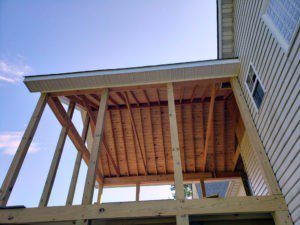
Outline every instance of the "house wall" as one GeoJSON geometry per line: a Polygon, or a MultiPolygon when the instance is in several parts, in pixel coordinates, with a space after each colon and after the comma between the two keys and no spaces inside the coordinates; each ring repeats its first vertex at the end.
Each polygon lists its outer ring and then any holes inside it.
{"type": "Polygon", "coordinates": [[[299,48],[300,44],[299,28],[293,45],[292,46],[290,52],[284,52],[281,46],[261,17],[264,0],[253,0],[249,1],[241,0],[233,0],[234,12],[234,37],[235,55],[240,58],[241,65],[239,79],[245,98],[251,112],[252,117],[262,141],[274,172],[278,181],[280,187],[288,205],[291,216],[296,225],[300,225],[300,149],[299,136],[300,132],[299,121],[300,116],[299,111],[300,70],[299,66],[300,56],[299,48]],[[258,112],[256,110],[251,98],[244,84],[248,71],[250,62],[252,63],[266,91],[262,104],[258,112]]]}

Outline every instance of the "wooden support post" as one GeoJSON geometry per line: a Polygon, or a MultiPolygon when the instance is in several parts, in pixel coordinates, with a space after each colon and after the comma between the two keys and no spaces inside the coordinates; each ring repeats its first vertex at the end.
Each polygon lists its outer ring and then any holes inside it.
{"type": "MultiPolygon", "coordinates": [[[[73,171],[70,185],[66,202],[66,205],[72,205],[74,197],[75,191],[79,173],[80,168],[82,159],[82,154],[81,152],[77,152],[77,154],[73,171]]],[[[88,115],[86,115],[83,126],[82,134],[81,136],[84,143],[86,142],[87,135],[89,126],[89,123],[90,119],[88,115]]]]}
{"type": "Polygon", "coordinates": [[[280,196],[281,192],[273,171],[261,140],[254,123],[250,112],[246,102],[243,95],[239,82],[237,78],[231,78],[231,84],[236,101],[244,124],[246,133],[253,148],[257,161],[258,165],[262,172],[262,174],[267,186],[269,194],[274,195],[278,194],[280,196]]]}
{"type": "Polygon", "coordinates": [[[189,225],[189,216],[187,215],[176,215],[176,224],[179,225],[189,225]]]}
{"type": "Polygon", "coordinates": [[[215,85],[214,82],[211,86],[211,93],[209,111],[208,120],[207,124],[206,135],[204,151],[203,158],[203,163],[199,166],[201,167],[201,171],[205,171],[208,148],[209,143],[213,132],[213,118],[214,112],[215,94],[215,85]]]}
{"type": "Polygon", "coordinates": [[[1,188],[0,197],[0,206],[5,206],[13,189],[15,183],[23,163],[31,143],[42,115],[47,101],[47,94],[42,93],[40,97],[37,104],[29,123],[25,131],[21,141],[13,159],[1,188]]]}
{"type": "MultiPolygon", "coordinates": [[[[68,135],[71,140],[76,148],[76,149],[82,153],[82,157],[84,161],[88,164],[90,159],[90,153],[89,151],[83,142],[73,123],[67,115],[67,114],[60,101],[57,97],[52,97],[48,99],[48,104],[57,118],[59,122],[60,122],[62,126],[66,126],[67,123],[69,127],[68,131],[68,135]]],[[[103,183],[103,177],[99,170],[97,172],[97,179],[99,183],[103,183]]]]}
{"type": "Polygon", "coordinates": [[[99,184],[98,187],[98,193],[97,200],[97,204],[101,204],[101,201],[103,192],[103,188],[104,188],[103,184],[99,184]]]}
{"type": "Polygon", "coordinates": [[[136,201],[139,201],[140,199],[140,183],[137,183],[136,186],[136,201]]]}
{"type": "Polygon", "coordinates": [[[203,198],[206,198],[206,189],[204,180],[200,180],[200,183],[202,195],[203,198]]]}
{"type": "Polygon", "coordinates": [[[276,211],[272,213],[273,218],[275,225],[293,225],[293,223],[290,216],[289,212],[286,210],[282,210],[284,211],[276,211]]]}
{"type": "MultiPolygon", "coordinates": [[[[60,161],[63,150],[65,143],[68,131],[68,124],[65,125],[67,126],[62,127],[59,138],[54,155],[51,164],[50,168],[44,187],[41,198],[39,203],[39,207],[46,207],[48,204],[52,189],[55,179],[57,171],[60,161]]],[[[70,119],[72,118],[75,107],[75,103],[74,102],[70,102],[68,109],[67,114],[70,119]]]]}
{"type": "Polygon", "coordinates": [[[171,137],[172,153],[174,169],[175,193],[176,199],[183,200],[185,199],[184,192],[183,179],[181,162],[179,140],[177,123],[176,116],[175,102],[173,89],[173,85],[172,83],[168,83],[167,85],[168,101],[169,114],[170,126],[171,137]]]}
{"type": "Polygon", "coordinates": [[[82,202],[82,204],[86,205],[92,203],[93,193],[95,182],[96,175],[96,171],[98,167],[98,162],[100,150],[101,143],[103,134],[103,130],[107,105],[108,93],[108,89],[105,89],[102,94],[101,96],[101,100],[97,117],[97,119],[95,131],[91,152],[86,179],[85,184],[82,202]]]}

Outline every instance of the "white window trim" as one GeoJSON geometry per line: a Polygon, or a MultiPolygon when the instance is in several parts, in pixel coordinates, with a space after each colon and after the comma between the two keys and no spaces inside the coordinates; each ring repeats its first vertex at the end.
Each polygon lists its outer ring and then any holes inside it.
{"type": "Polygon", "coordinates": [[[290,43],[287,43],[286,41],[278,30],[278,29],[270,18],[266,13],[269,3],[270,0],[264,0],[262,7],[262,19],[270,30],[273,35],[278,42],[281,47],[286,54],[290,54],[289,53],[296,39],[297,33],[300,27],[300,21],[298,21],[298,24],[297,24],[291,39],[290,43]]]}
{"type": "MultiPolygon", "coordinates": [[[[260,107],[258,110],[256,103],[255,103],[253,95],[257,82],[259,82],[264,92],[264,96],[266,94],[266,90],[261,80],[260,79],[256,69],[255,68],[252,62],[250,62],[248,69],[247,75],[244,83],[249,94],[253,104],[255,108],[256,113],[258,113],[262,107],[260,107]],[[247,83],[247,79],[249,74],[250,68],[251,66],[256,76],[256,79],[253,85],[253,88],[251,92],[250,90],[247,83]]],[[[265,97],[263,97],[261,105],[262,106],[264,101],[265,97]]]]}

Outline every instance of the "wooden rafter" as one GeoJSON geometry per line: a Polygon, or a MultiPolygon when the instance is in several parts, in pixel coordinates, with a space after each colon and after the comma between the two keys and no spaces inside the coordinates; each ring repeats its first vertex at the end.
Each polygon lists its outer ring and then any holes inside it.
{"type": "Polygon", "coordinates": [[[138,99],[134,93],[133,91],[129,91],[129,92],[134,100],[135,100],[135,102],[137,105],[138,107],[140,104],[140,103],[138,99]]]}
{"type": "Polygon", "coordinates": [[[150,100],[147,94],[146,90],[143,90],[142,92],[146,100],[147,105],[150,106],[150,100]]]}
{"type": "MultiPolygon", "coordinates": [[[[119,160],[118,154],[116,146],[115,136],[114,132],[113,125],[111,117],[112,117],[111,113],[109,110],[107,117],[108,115],[108,120],[110,125],[111,131],[112,142],[115,155],[116,161],[117,166],[115,167],[119,168],[120,165],[119,160]]],[[[118,177],[119,176],[121,175],[120,168],[117,173],[118,177]]]]}
{"type": "Polygon", "coordinates": [[[122,138],[124,149],[125,163],[126,161],[127,174],[129,177],[130,173],[128,162],[128,155],[127,155],[128,153],[125,139],[125,135],[123,123],[122,114],[120,110],[118,110],[118,112],[120,119],[120,124],[121,128],[120,130],[122,134],[122,136],[121,134],[122,138]]]}
{"type": "Polygon", "coordinates": [[[193,158],[193,163],[194,167],[193,168],[194,172],[196,172],[196,147],[194,138],[195,138],[194,126],[193,115],[193,106],[191,103],[190,108],[190,112],[189,119],[190,117],[191,135],[191,143],[193,150],[192,148],[193,158]]]}
{"type": "MultiPolygon", "coordinates": [[[[120,175],[120,170],[114,160],[110,152],[107,144],[106,141],[104,134],[102,140],[104,148],[103,148],[105,152],[106,156],[108,160],[107,161],[109,170],[110,170],[109,166],[109,162],[110,160],[113,165],[113,167],[118,176],[120,175]]],[[[90,118],[91,128],[92,134],[93,136],[95,132],[96,122],[96,118],[90,106],[86,100],[88,100],[84,97],[86,96],[82,96],[83,101],[85,105],[85,107],[90,118]]],[[[100,166],[104,165],[101,162],[100,166]]]]}
{"type": "Polygon", "coordinates": [[[149,171],[148,168],[147,157],[148,159],[147,154],[145,140],[144,134],[145,136],[144,130],[144,126],[143,122],[141,109],[139,107],[139,116],[141,127],[141,133],[142,133],[141,137],[141,141],[143,145],[143,150],[144,152],[146,165],[147,171],[149,171]]]}
{"type": "Polygon", "coordinates": [[[184,132],[183,123],[184,125],[183,118],[183,113],[182,106],[179,106],[180,119],[181,123],[180,125],[181,129],[181,134],[182,144],[181,148],[182,147],[180,155],[181,155],[181,160],[183,172],[186,172],[187,171],[187,167],[186,158],[188,158],[184,156],[186,155],[185,152],[184,136],[184,132]]]}
{"type": "Polygon", "coordinates": [[[112,103],[118,108],[119,105],[117,101],[111,96],[109,96],[109,99],[111,103],[112,103]]]}
{"type": "Polygon", "coordinates": [[[206,162],[209,143],[209,141],[211,137],[213,127],[213,116],[214,112],[215,94],[215,86],[213,83],[211,86],[211,94],[210,101],[209,112],[207,126],[206,133],[205,144],[203,157],[203,161],[201,165],[200,164],[201,171],[205,171],[206,162]]]}
{"type": "Polygon", "coordinates": [[[99,107],[100,99],[95,98],[93,95],[87,94],[88,95],[84,95],[92,104],[98,108],[99,107]]]}
{"type": "Polygon", "coordinates": [[[138,134],[135,122],[133,117],[131,108],[129,102],[129,100],[127,92],[125,92],[125,97],[124,97],[126,104],[127,105],[129,114],[132,127],[136,140],[138,144],[139,152],[141,156],[144,170],[145,174],[147,174],[147,170],[146,165],[145,158],[143,154],[142,148],[138,134]]]}
{"type": "MultiPolygon", "coordinates": [[[[66,112],[62,105],[57,97],[52,97],[48,99],[48,104],[52,110],[58,120],[61,124],[63,126],[69,126],[68,133],[68,135],[71,140],[78,151],[80,151],[85,162],[86,162],[87,165],[90,159],[90,154],[84,143],[82,139],[78,133],[73,123],[69,117],[68,117],[66,112]]],[[[97,174],[97,179],[99,183],[103,183],[103,176],[98,169],[97,174]]]]}
{"type": "Polygon", "coordinates": [[[182,87],[179,100],[179,104],[183,104],[182,103],[184,97],[185,87],[182,87]]]}
{"type": "Polygon", "coordinates": [[[153,129],[152,116],[151,107],[149,107],[147,111],[148,112],[148,116],[150,124],[150,128],[151,132],[150,130],[151,137],[150,140],[151,138],[152,148],[153,146],[153,151],[155,166],[155,171],[157,175],[158,173],[157,158],[156,150],[155,147],[153,130],[155,129],[153,129]]]}
{"type": "Polygon", "coordinates": [[[168,171],[167,170],[166,152],[164,136],[163,129],[163,124],[161,116],[161,107],[159,107],[159,115],[158,119],[159,121],[159,125],[162,141],[163,153],[164,169],[165,174],[167,174],[168,171]]]}
{"type": "Polygon", "coordinates": [[[195,85],[192,91],[190,98],[190,99],[191,104],[194,100],[197,88],[200,86],[196,85],[195,85]]]}
{"type": "MultiPolygon", "coordinates": [[[[106,153],[108,162],[110,161],[108,160],[110,160],[117,175],[120,176],[120,170],[113,157],[106,142],[107,141],[102,141],[104,148],[104,149],[106,153]]],[[[103,136],[103,140],[106,140],[105,137],[104,133],[103,136]]]]}

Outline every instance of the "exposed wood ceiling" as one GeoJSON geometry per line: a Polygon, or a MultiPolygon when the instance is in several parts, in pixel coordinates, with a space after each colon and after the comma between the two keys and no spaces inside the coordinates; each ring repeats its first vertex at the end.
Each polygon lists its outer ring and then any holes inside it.
{"type": "MultiPolygon", "coordinates": [[[[104,135],[100,156],[100,170],[105,178],[113,177],[173,174],[173,163],[171,149],[170,132],[166,85],[159,84],[144,86],[111,88],[109,93],[108,112],[105,120],[104,135]]],[[[184,173],[210,172],[215,173],[233,170],[233,160],[236,147],[235,126],[237,115],[237,108],[234,100],[231,96],[231,87],[222,88],[220,84],[228,82],[226,78],[221,79],[174,83],[174,93],[181,151],[181,158],[184,173]],[[213,106],[211,135],[207,135],[212,86],[215,85],[215,96],[213,106]],[[205,155],[206,136],[208,137],[207,148],[207,154],[205,155]]],[[[91,118],[91,132],[94,130],[96,114],[99,106],[101,90],[79,91],[67,93],[63,93],[63,97],[76,102],[78,106],[87,111],[91,118]]]]}

